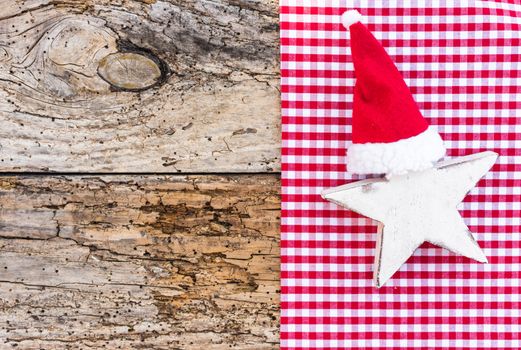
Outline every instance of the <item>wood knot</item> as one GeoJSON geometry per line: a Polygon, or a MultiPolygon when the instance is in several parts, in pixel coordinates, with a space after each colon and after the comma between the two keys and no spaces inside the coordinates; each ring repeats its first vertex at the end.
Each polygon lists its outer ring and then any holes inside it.
{"type": "Polygon", "coordinates": [[[101,60],[98,67],[98,74],[113,87],[119,90],[134,91],[141,91],[152,87],[163,81],[165,77],[165,72],[162,66],[162,62],[158,59],[150,56],[145,53],[131,52],[116,52],[108,55],[101,60]]]}

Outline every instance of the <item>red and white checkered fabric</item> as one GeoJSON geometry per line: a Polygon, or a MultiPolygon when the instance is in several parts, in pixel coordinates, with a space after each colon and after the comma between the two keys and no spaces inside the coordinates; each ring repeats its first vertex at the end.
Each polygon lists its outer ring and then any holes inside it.
{"type": "Polygon", "coordinates": [[[521,348],[520,300],[521,294],[521,1],[420,0],[408,1],[280,0],[283,142],[282,296],[281,343],[282,349],[442,349],[521,348]],[[430,124],[438,127],[451,157],[492,149],[500,154],[498,162],[458,208],[489,258],[490,264],[476,263],[430,245],[423,245],[384,287],[376,290],[372,285],[372,264],[374,255],[376,227],[374,222],[321,199],[320,190],[355,180],[345,172],[345,151],[351,138],[351,115],[354,78],[347,31],[340,25],[340,16],[347,8],[356,8],[365,16],[367,25],[397,64],[421,109],[430,124]]]}

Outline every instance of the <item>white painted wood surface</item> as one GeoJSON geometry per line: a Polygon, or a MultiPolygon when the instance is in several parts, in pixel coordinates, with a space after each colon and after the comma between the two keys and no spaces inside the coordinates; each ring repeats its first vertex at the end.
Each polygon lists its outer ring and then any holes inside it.
{"type": "Polygon", "coordinates": [[[458,212],[457,206],[480,179],[492,167],[498,155],[493,152],[484,152],[440,162],[432,169],[400,176],[394,176],[387,180],[382,178],[365,180],[326,190],[322,194],[323,198],[380,222],[377,240],[374,269],[374,282],[377,287],[381,286],[397,271],[422,243],[426,241],[445,248],[453,252],[481,262],[488,262],[485,256],[458,212]]]}

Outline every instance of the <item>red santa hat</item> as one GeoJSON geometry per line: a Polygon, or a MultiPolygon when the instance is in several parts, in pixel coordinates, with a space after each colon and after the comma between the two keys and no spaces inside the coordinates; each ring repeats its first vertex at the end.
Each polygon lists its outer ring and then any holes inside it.
{"type": "Polygon", "coordinates": [[[362,17],[357,10],[349,10],[342,15],[342,23],[350,32],[350,41],[356,81],[354,91],[352,122],[352,142],[347,151],[347,168],[349,172],[359,174],[377,174],[398,175],[413,171],[419,171],[432,167],[435,162],[444,156],[445,150],[442,139],[435,129],[429,126],[421,113],[401,75],[391,59],[378,41],[361,22],[362,17]]]}

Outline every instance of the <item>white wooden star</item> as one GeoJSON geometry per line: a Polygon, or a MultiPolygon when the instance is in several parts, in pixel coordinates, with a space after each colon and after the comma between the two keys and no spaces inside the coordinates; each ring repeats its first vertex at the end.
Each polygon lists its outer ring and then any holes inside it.
{"type": "Polygon", "coordinates": [[[374,266],[374,282],[377,287],[382,286],[414,252],[422,243],[426,241],[447,249],[453,252],[481,262],[487,262],[487,259],[458,212],[457,206],[480,179],[492,166],[497,158],[497,154],[493,152],[484,152],[440,162],[430,169],[420,172],[391,177],[390,179],[381,178],[364,180],[323,191],[322,197],[332,202],[378,221],[377,245],[374,266]]]}

